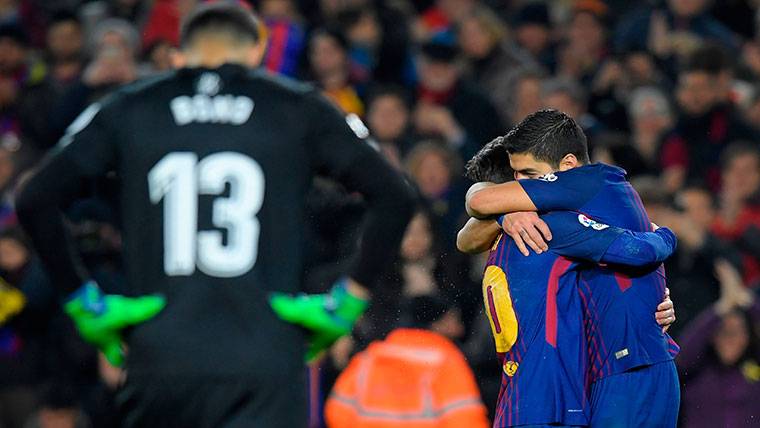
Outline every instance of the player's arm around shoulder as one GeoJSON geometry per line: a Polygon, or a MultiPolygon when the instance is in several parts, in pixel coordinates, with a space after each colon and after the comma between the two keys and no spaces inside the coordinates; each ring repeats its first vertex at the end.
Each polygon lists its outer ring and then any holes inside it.
{"type": "Polygon", "coordinates": [[[487,219],[483,220],[474,218],[470,218],[467,222],[457,234],[457,247],[460,252],[468,254],[478,254],[487,251],[492,246],[495,239],[501,231],[500,225],[494,220],[487,219]]]}
{"type": "Polygon", "coordinates": [[[524,211],[537,211],[536,207],[520,184],[514,181],[500,184],[486,183],[475,183],[468,191],[466,197],[466,209],[468,214],[472,217],[483,219],[489,216],[513,212],[524,211]]]}

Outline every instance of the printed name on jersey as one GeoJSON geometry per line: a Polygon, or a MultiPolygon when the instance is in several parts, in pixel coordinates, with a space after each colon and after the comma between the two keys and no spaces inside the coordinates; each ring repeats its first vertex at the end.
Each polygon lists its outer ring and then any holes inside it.
{"type": "Polygon", "coordinates": [[[609,225],[603,224],[589,218],[583,214],[578,214],[578,221],[585,227],[590,227],[594,230],[600,231],[605,229],[609,227],[609,225]]]}
{"type": "Polygon", "coordinates": [[[539,180],[547,182],[553,182],[557,180],[559,178],[553,173],[548,173],[537,178],[539,180]]]}
{"type": "Polygon", "coordinates": [[[176,124],[182,126],[191,123],[208,123],[242,125],[248,121],[254,108],[254,103],[252,99],[246,96],[222,95],[211,96],[204,94],[197,94],[193,96],[180,96],[173,99],[170,103],[170,108],[176,124]]]}

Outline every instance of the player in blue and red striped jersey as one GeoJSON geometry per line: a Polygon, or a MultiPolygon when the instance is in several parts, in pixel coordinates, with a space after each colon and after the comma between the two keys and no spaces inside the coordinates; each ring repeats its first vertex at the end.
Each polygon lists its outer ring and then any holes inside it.
{"type": "MultiPolygon", "coordinates": [[[[494,427],[528,426],[586,426],[590,420],[585,378],[588,359],[583,325],[582,304],[577,288],[580,271],[599,261],[637,266],[660,263],[675,249],[675,236],[664,227],[655,233],[635,233],[597,223],[575,212],[559,211],[543,215],[543,219],[555,233],[549,251],[529,257],[523,256],[513,240],[500,233],[491,248],[483,280],[484,303],[503,366],[502,385],[495,415],[494,427]]],[[[501,141],[494,141],[482,149],[467,165],[467,177],[475,181],[503,182],[507,179],[506,168],[493,167],[499,156],[507,157],[501,141]]],[[[494,221],[484,226],[498,228],[494,221]]],[[[473,248],[459,248],[472,253],[473,248]]],[[[468,226],[479,222],[471,220],[468,226]]]]}
{"type": "MultiPolygon", "coordinates": [[[[673,361],[679,347],[658,325],[653,313],[665,290],[665,276],[662,268],[629,269],[617,265],[581,271],[579,289],[583,305],[589,351],[589,380],[591,384],[592,426],[609,427],[659,426],[668,427],[676,425],[679,402],[678,378],[673,361]]],[[[584,133],[570,117],[555,110],[543,110],[530,115],[503,138],[517,181],[493,186],[474,186],[468,194],[468,211],[473,217],[481,218],[510,212],[572,210],[602,223],[641,232],[651,231],[651,224],[637,194],[626,180],[623,169],[602,164],[590,164],[584,133]]],[[[506,224],[511,236],[538,248],[547,248],[526,223],[515,225],[506,224]]]]}

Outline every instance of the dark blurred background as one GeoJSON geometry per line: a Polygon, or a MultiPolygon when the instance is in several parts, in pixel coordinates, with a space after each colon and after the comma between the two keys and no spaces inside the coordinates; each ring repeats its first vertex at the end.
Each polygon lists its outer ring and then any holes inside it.
{"type": "MultiPolygon", "coordinates": [[[[258,0],[250,3],[268,25],[269,47],[264,66],[270,71],[314,83],[346,113],[362,117],[381,152],[416,185],[421,201],[386,283],[352,336],[341,340],[312,371],[324,395],[352,356],[399,325],[401,309],[413,296],[437,295],[456,305],[448,330],[466,356],[488,408],[493,409],[502,376],[481,304],[480,280],[485,259],[458,254],[454,244],[456,233],[466,219],[463,202],[468,183],[462,177],[463,163],[485,144],[540,107],[555,107],[573,116],[588,134],[592,159],[626,168],[654,223],[672,228],[680,238],[677,253],[666,263],[668,282],[679,320],[669,331],[683,347],[679,363],[683,388],[682,425],[686,427],[760,426],[760,307],[756,299],[760,275],[760,33],[760,0],[678,0],[656,1],[586,0],[258,0]]],[[[170,69],[170,51],[177,45],[180,21],[199,0],[0,0],[0,278],[0,428],[119,426],[113,394],[123,375],[83,343],[57,305],[60,298],[18,226],[13,209],[14,186],[55,144],[75,117],[88,105],[119,86],[170,69]]],[[[354,251],[364,209],[361,200],[322,178],[314,182],[306,234],[310,263],[303,277],[308,291],[320,291],[341,275],[354,251]]],[[[93,182],[67,214],[87,264],[106,292],[127,293],[121,276],[119,213],[112,196],[116,178],[93,182]]]]}

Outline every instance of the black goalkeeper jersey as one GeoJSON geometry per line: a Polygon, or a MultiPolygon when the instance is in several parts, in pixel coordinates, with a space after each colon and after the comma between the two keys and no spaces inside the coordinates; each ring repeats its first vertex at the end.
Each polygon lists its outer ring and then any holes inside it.
{"type": "Polygon", "coordinates": [[[358,260],[351,276],[369,286],[393,257],[411,210],[409,190],[401,177],[363,139],[368,131],[357,117],[345,117],[311,87],[230,64],[214,69],[184,69],[128,86],[87,109],[71,126],[59,145],[28,184],[18,200],[19,215],[48,269],[66,293],[78,287],[87,275],[64,242],[67,238],[60,213],[79,190],[82,180],[115,172],[119,178],[124,260],[128,287],[133,294],[161,293],[167,297],[167,307],[152,320],[134,329],[129,336],[128,368],[132,373],[185,373],[219,375],[251,375],[262,381],[279,382],[283,374],[303,370],[303,333],[299,328],[278,320],[266,301],[271,290],[295,293],[301,290],[304,208],[307,192],[314,174],[327,174],[366,198],[370,212],[358,260]]]}

